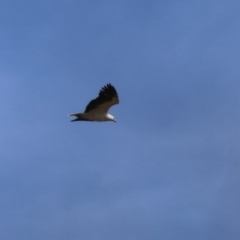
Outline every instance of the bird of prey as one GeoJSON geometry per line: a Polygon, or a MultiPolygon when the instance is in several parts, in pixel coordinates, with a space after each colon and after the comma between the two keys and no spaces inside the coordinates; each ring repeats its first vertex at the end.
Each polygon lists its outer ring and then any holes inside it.
{"type": "Polygon", "coordinates": [[[109,83],[104,86],[99,92],[99,93],[98,97],[90,101],[88,105],[87,105],[84,113],[75,113],[68,115],[71,116],[75,116],[76,118],[72,120],[71,121],[71,122],[78,121],[96,121],[100,122],[105,121],[111,121],[116,122],[116,121],[115,117],[108,113],[108,111],[110,107],[119,103],[119,100],[117,92],[115,88],[109,83]]]}

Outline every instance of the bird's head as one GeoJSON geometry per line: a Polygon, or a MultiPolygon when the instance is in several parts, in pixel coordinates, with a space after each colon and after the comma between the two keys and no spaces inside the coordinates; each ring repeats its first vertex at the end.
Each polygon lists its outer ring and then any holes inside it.
{"type": "Polygon", "coordinates": [[[116,118],[110,114],[108,113],[106,117],[107,122],[108,121],[112,121],[116,123],[116,118]]]}

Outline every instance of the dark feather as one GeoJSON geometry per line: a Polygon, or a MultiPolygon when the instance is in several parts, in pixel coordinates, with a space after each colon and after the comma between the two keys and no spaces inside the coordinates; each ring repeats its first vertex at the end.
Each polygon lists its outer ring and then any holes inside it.
{"type": "Polygon", "coordinates": [[[71,120],[71,122],[80,121],[92,121],[92,120],[80,118],[76,118],[76,119],[71,120]]]}
{"type": "Polygon", "coordinates": [[[119,103],[118,96],[116,89],[109,83],[103,87],[102,88],[99,93],[99,96],[91,101],[90,101],[85,110],[85,114],[86,113],[96,108],[100,105],[106,103],[110,102],[109,108],[112,105],[119,103]],[[115,100],[111,105],[111,102],[114,98],[115,100]]]}

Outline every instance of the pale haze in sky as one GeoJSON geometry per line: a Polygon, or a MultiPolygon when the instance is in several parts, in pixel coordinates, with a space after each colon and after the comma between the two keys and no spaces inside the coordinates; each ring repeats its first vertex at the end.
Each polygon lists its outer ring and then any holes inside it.
{"type": "Polygon", "coordinates": [[[217,0],[169,1],[141,0],[91,1],[62,0],[56,1],[2,0],[0,4],[0,87],[0,151],[0,239],[7,240],[167,240],[240,240],[240,72],[240,2],[217,0]],[[90,100],[96,98],[100,88],[110,82],[118,91],[120,103],[109,110],[118,122],[70,122],[69,113],[82,112],[90,100]]]}

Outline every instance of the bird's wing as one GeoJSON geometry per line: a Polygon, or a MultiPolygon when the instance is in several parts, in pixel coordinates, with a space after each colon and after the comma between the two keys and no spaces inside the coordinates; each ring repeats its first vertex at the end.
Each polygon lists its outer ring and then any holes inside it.
{"type": "Polygon", "coordinates": [[[99,96],[95,99],[91,100],[87,106],[86,105],[85,113],[91,112],[100,113],[107,113],[109,108],[114,105],[119,103],[119,100],[118,95],[116,89],[110,84],[105,85],[107,86],[102,87],[102,88],[99,93],[99,96]]]}

